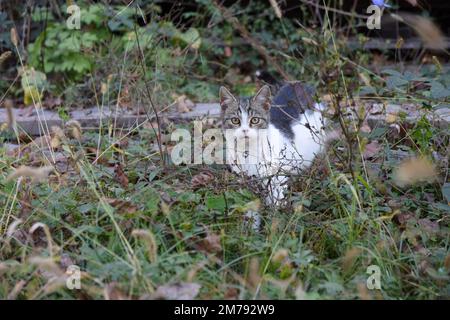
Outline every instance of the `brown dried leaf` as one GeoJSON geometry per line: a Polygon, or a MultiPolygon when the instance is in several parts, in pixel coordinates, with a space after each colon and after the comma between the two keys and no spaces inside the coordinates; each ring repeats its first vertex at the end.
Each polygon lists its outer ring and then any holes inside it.
{"type": "Polygon", "coordinates": [[[436,221],[432,221],[426,218],[422,219],[419,219],[418,222],[419,226],[423,229],[422,230],[431,235],[434,235],[438,233],[439,231],[439,223],[436,221]]]}
{"type": "Polygon", "coordinates": [[[186,95],[181,95],[176,99],[177,107],[177,111],[181,113],[186,113],[191,111],[189,107],[189,106],[193,106],[192,102],[188,99],[187,99],[186,95]],[[190,103],[188,102],[189,100],[190,102],[190,103]]]}
{"type": "Polygon", "coordinates": [[[232,55],[232,51],[231,47],[227,46],[225,46],[224,51],[225,58],[226,57],[231,57],[232,55]]]}
{"type": "Polygon", "coordinates": [[[127,188],[129,183],[129,180],[125,173],[121,164],[119,163],[117,163],[114,168],[115,177],[114,177],[117,182],[124,188],[127,188]]]}
{"type": "Polygon", "coordinates": [[[410,221],[415,221],[416,219],[415,215],[411,213],[400,213],[394,216],[397,222],[401,228],[405,228],[409,220],[410,221]]]}
{"type": "Polygon", "coordinates": [[[218,253],[222,251],[221,240],[220,236],[209,231],[207,231],[207,235],[201,242],[198,247],[200,251],[201,250],[210,253],[218,253]]]}
{"type": "Polygon", "coordinates": [[[105,300],[130,300],[126,294],[120,289],[117,283],[113,282],[108,284],[107,284],[104,289],[104,296],[105,300]]]}
{"type": "Polygon", "coordinates": [[[369,159],[374,157],[378,155],[381,149],[381,145],[377,142],[379,141],[374,140],[365,146],[365,149],[363,153],[363,157],[366,159],[369,159]]]}
{"type": "Polygon", "coordinates": [[[211,172],[207,171],[204,171],[192,177],[191,184],[193,189],[195,190],[202,187],[208,186],[215,178],[213,174],[211,172]]]}
{"type": "Polygon", "coordinates": [[[236,288],[229,288],[225,291],[224,298],[224,299],[229,300],[237,300],[239,296],[239,290],[236,288]]]}
{"type": "Polygon", "coordinates": [[[119,212],[122,213],[133,213],[137,211],[138,207],[130,202],[126,201],[126,200],[110,198],[104,198],[105,201],[119,212]]]}

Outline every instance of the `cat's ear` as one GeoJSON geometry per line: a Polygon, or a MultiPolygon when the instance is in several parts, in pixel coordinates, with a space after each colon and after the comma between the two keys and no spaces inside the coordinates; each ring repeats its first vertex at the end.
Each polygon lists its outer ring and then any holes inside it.
{"type": "Polygon", "coordinates": [[[256,94],[253,98],[252,101],[253,104],[258,106],[262,108],[266,111],[269,111],[271,104],[271,93],[270,88],[268,85],[264,85],[256,94]]]}
{"type": "Polygon", "coordinates": [[[223,86],[221,86],[219,91],[220,103],[222,110],[225,110],[229,105],[233,103],[237,103],[237,99],[233,96],[229,90],[223,86]]]}

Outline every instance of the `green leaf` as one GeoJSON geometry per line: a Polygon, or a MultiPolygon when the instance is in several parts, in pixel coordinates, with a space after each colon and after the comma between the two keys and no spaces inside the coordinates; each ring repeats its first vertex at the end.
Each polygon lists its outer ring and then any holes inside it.
{"type": "Polygon", "coordinates": [[[223,195],[218,195],[208,194],[205,202],[208,209],[213,210],[219,211],[220,212],[224,212],[226,207],[226,203],[223,195]]]}
{"type": "Polygon", "coordinates": [[[407,81],[400,77],[396,76],[391,76],[386,79],[386,84],[388,89],[396,89],[394,88],[402,87],[408,84],[408,81],[407,81]]]}
{"type": "Polygon", "coordinates": [[[173,36],[174,41],[186,46],[189,46],[195,49],[199,49],[201,44],[201,39],[200,34],[196,28],[191,28],[186,31],[187,32],[181,33],[183,32],[178,32],[173,36]]]}
{"type": "Polygon", "coordinates": [[[377,89],[371,86],[361,86],[359,94],[362,95],[372,95],[377,94],[377,89]]]}

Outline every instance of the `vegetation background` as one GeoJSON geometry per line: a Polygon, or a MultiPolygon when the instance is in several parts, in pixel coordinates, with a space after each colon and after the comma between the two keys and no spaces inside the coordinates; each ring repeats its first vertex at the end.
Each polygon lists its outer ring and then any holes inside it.
{"type": "MultiPolygon", "coordinates": [[[[26,1],[19,3],[7,0],[0,3],[0,102],[9,119],[0,128],[0,297],[10,299],[268,299],[446,299],[450,296],[449,204],[450,200],[448,123],[435,121],[436,113],[449,108],[450,84],[445,29],[445,13],[434,5],[411,0],[395,1],[384,12],[381,31],[368,31],[366,27],[368,1],[225,1],[26,1]],[[219,86],[225,84],[241,96],[252,95],[263,81],[255,77],[255,70],[266,70],[281,80],[301,80],[317,88],[317,99],[328,103],[328,120],[343,132],[343,138],[335,141],[306,173],[292,178],[288,207],[268,209],[259,203],[263,192],[254,179],[232,175],[224,166],[175,166],[170,163],[170,134],[174,128],[192,129],[189,122],[168,120],[168,112],[188,113],[196,102],[216,102],[219,86]],[[83,128],[69,117],[71,109],[88,107],[113,108],[148,116],[144,123],[128,128],[117,127],[114,120],[102,122],[99,128],[83,128]],[[14,111],[36,116],[44,109],[57,111],[65,126],[49,128],[40,120],[43,136],[32,137],[14,123],[14,111]],[[261,231],[254,231],[243,218],[247,209],[259,209],[265,220],[261,231]],[[67,269],[74,264],[81,269],[81,290],[67,288],[67,269]],[[67,28],[67,7],[75,3],[80,9],[80,30],[67,28]],[[367,289],[368,266],[380,267],[381,290],[367,289]],[[364,46],[379,37],[392,37],[392,48],[368,50],[364,46]],[[414,36],[421,42],[412,48],[405,45],[414,36]],[[380,121],[369,124],[370,116],[377,116],[380,121]]],[[[204,128],[218,127],[214,120],[204,118],[204,128]]]]}

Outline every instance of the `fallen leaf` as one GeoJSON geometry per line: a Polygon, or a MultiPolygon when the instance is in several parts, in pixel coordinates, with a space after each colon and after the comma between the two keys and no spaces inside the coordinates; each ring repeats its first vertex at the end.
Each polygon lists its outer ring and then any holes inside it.
{"type": "Polygon", "coordinates": [[[153,296],[153,298],[157,299],[176,300],[191,300],[195,298],[198,294],[201,287],[201,285],[197,283],[178,282],[180,283],[171,284],[167,285],[159,286],[153,296]]]}
{"type": "Polygon", "coordinates": [[[192,177],[191,182],[191,183],[193,190],[195,190],[199,188],[208,186],[215,178],[215,177],[212,172],[207,171],[203,171],[198,174],[192,177]]]}
{"type": "Polygon", "coordinates": [[[426,218],[424,218],[418,220],[418,223],[422,230],[431,235],[434,235],[438,233],[439,231],[439,223],[436,221],[432,221],[426,218]]]}
{"type": "Polygon", "coordinates": [[[225,291],[224,298],[226,300],[237,300],[239,296],[239,290],[236,288],[229,288],[225,291]]]}
{"type": "Polygon", "coordinates": [[[189,107],[190,105],[192,108],[192,102],[189,103],[187,98],[186,95],[181,95],[176,99],[177,107],[177,111],[181,113],[186,113],[191,111],[189,107]]]}
{"type": "Polygon", "coordinates": [[[410,221],[415,221],[416,219],[415,215],[411,213],[400,213],[395,215],[395,219],[401,228],[405,228],[409,220],[410,221]]]}
{"type": "Polygon", "coordinates": [[[120,199],[108,198],[103,199],[111,206],[121,213],[133,213],[137,211],[138,207],[130,202],[125,200],[120,199]]]}
{"type": "Polygon", "coordinates": [[[218,253],[222,251],[221,240],[220,236],[207,230],[207,236],[204,238],[202,240],[198,246],[198,249],[209,253],[218,253]]]}
{"type": "Polygon", "coordinates": [[[127,188],[129,183],[129,179],[128,178],[124,172],[122,165],[119,163],[117,163],[114,168],[115,178],[115,179],[123,188],[127,188]]]}
{"type": "Polygon", "coordinates": [[[363,153],[363,157],[366,159],[369,159],[374,157],[378,155],[381,149],[381,147],[377,140],[375,140],[366,145],[363,153]]]}

